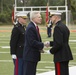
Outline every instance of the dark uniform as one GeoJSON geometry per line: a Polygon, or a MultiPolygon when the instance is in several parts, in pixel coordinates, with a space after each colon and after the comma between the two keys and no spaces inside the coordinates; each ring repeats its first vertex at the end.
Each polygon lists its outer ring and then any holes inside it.
{"type": "Polygon", "coordinates": [[[10,40],[10,52],[12,56],[14,54],[17,56],[17,59],[14,61],[14,64],[15,64],[15,70],[17,70],[17,71],[15,71],[15,75],[22,75],[22,74],[20,74],[21,73],[21,71],[24,71],[22,70],[23,67],[21,68],[21,66],[23,65],[23,59],[22,58],[23,58],[23,48],[24,48],[24,42],[25,42],[25,27],[19,23],[18,23],[16,25],[15,24],[13,30],[12,29],[11,40],[10,40]],[[18,66],[18,69],[17,69],[18,66]],[[19,73],[19,74],[18,73],[19,73]]]}
{"type": "Polygon", "coordinates": [[[54,27],[54,31],[53,38],[54,42],[50,42],[50,44],[52,47],[50,50],[51,53],[54,54],[54,59],[55,67],[56,75],[69,75],[69,71],[68,66],[69,60],[73,60],[73,59],[72,55],[71,50],[68,43],[69,41],[69,37],[70,33],[69,30],[66,25],[65,25],[60,21],[59,20],[56,24],[55,29],[54,27]]]}
{"type": "Polygon", "coordinates": [[[52,22],[50,20],[48,24],[47,31],[48,37],[51,37],[52,33],[52,22]]]}

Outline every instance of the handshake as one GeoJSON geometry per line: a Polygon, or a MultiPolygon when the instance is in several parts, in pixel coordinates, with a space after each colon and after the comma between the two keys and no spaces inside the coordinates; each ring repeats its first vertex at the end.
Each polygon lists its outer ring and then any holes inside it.
{"type": "MultiPolygon", "coordinates": [[[[44,47],[50,47],[50,43],[51,42],[48,41],[44,42],[44,47]]],[[[46,50],[41,53],[45,53],[43,52],[50,54],[51,54],[50,51],[51,50],[46,50]]]]}
{"type": "Polygon", "coordinates": [[[50,43],[51,42],[47,41],[45,42],[44,43],[45,48],[46,47],[50,47],[50,43]]]}
{"type": "MultiPolygon", "coordinates": [[[[44,47],[50,47],[50,43],[51,42],[48,41],[44,42],[44,47]]],[[[40,50],[41,53],[46,53],[51,54],[50,51],[51,50],[47,50],[43,51],[45,50],[40,50]]]]}

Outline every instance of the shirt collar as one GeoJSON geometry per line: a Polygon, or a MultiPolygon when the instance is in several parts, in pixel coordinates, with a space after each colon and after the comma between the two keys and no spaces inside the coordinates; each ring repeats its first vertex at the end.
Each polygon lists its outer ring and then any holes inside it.
{"type": "Polygon", "coordinates": [[[62,21],[60,19],[56,24],[56,25],[60,22],[62,21]]]}
{"type": "Polygon", "coordinates": [[[34,24],[36,28],[37,24],[36,23],[32,21],[34,24]]]}

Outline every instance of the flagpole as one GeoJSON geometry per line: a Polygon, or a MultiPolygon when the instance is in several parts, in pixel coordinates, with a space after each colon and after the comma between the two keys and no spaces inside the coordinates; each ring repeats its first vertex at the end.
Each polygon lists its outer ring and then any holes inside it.
{"type": "Polygon", "coordinates": [[[15,1],[15,6],[16,8],[17,4],[16,0],[15,1]]]}
{"type": "Polygon", "coordinates": [[[65,0],[65,6],[67,6],[67,0],[65,0]]]}
{"type": "Polygon", "coordinates": [[[48,1],[48,7],[49,5],[49,0],[48,1]]]}
{"type": "Polygon", "coordinates": [[[66,12],[66,25],[68,25],[68,11],[67,0],[65,0],[66,12]]]}

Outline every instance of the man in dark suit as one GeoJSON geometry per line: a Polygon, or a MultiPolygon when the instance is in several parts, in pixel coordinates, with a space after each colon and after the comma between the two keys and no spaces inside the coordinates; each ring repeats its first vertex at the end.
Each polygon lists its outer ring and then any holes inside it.
{"type": "Polygon", "coordinates": [[[25,42],[23,56],[24,63],[24,67],[23,70],[24,68],[23,72],[24,70],[23,75],[36,75],[36,69],[38,62],[39,60],[40,62],[41,55],[42,54],[40,54],[44,46],[44,45],[41,40],[41,38],[38,27],[38,24],[41,24],[42,19],[40,13],[35,11],[33,12],[31,12],[30,15],[30,19],[31,21],[28,25],[26,29],[25,38],[26,41],[25,42]]]}
{"type": "Polygon", "coordinates": [[[51,13],[50,17],[53,24],[55,24],[55,26],[53,36],[53,42],[51,41],[52,42],[47,42],[48,46],[49,45],[53,47],[50,49],[49,53],[54,54],[54,58],[55,68],[55,72],[56,74],[54,75],[69,75],[69,69],[68,65],[70,60],[74,60],[73,59],[70,47],[69,46],[69,38],[70,32],[68,28],[65,24],[62,23],[61,18],[61,13],[59,12],[51,12],[51,13]]]}
{"type": "Polygon", "coordinates": [[[23,51],[25,39],[25,29],[24,25],[27,21],[27,14],[23,12],[20,12],[16,14],[17,21],[14,26],[12,30],[12,32],[10,42],[10,52],[12,56],[12,58],[14,62],[14,69],[15,67],[14,71],[14,75],[22,75],[23,73],[23,51]]]}

